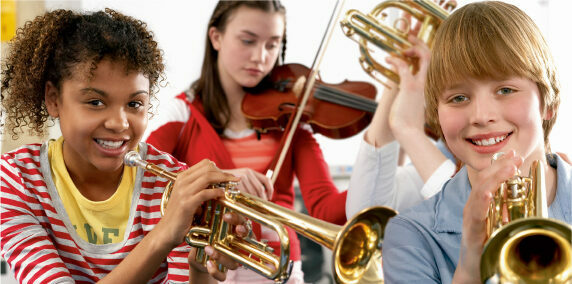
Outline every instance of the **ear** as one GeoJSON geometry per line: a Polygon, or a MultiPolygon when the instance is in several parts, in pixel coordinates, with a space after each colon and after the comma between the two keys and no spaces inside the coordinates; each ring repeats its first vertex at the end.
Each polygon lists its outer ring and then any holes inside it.
{"type": "Polygon", "coordinates": [[[215,27],[210,27],[208,31],[208,35],[213,48],[214,49],[218,51],[220,50],[221,43],[221,36],[222,36],[219,30],[215,27]]]}
{"type": "Polygon", "coordinates": [[[45,85],[45,102],[47,109],[49,115],[54,118],[58,118],[59,116],[59,111],[58,109],[60,105],[58,100],[59,98],[59,91],[55,85],[50,81],[48,81],[45,85]]]}
{"type": "Polygon", "coordinates": [[[544,120],[549,120],[553,118],[555,114],[554,109],[553,107],[547,107],[544,112],[543,117],[544,120]]]}

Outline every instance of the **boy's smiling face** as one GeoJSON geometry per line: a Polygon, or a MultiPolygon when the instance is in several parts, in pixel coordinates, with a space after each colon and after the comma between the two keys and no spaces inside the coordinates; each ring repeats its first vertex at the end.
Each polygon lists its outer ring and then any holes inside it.
{"type": "Polygon", "coordinates": [[[489,166],[491,162],[491,157],[494,153],[513,149],[525,159],[525,167],[534,159],[544,159],[544,145],[542,121],[549,118],[546,112],[541,109],[539,89],[534,81],[520,77],[511,77],[506,79],[477,79],[471,78],[455,84],[445,90],[439,99],[438,108],[439,120],[443,134],[449,148],[459,159],[473,169],[479,171],[489,166]]]}
{"type": "Polygon", "coordinates": [[[79,71],[69,79],[63,81],[59,91],[53,85],[47,84],[46,101],[50,115],[59,118],[62,135],[65,139],[63,147],[64,160],[70,172],[110,172],[122,170],[123,166],[123,157],[127,151],[135,148],[140,140],[146,127],[150,95],[150,88],[149,79],[141,73],[135,72],[126,73],[124,65],[104,58],[97,65],[92,77],[81,76],[79,71]]]}

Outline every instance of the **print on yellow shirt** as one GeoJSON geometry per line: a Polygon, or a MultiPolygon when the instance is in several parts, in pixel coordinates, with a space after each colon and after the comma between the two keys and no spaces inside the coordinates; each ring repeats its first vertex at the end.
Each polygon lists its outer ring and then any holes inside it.
{"type": "MultiPolygon", "coordinates": [[[[107,244],[117,242],[113,240],[118,238],[116,237],[119,237],[119,229],[115,228],[102,228],[101,234],[103,235],[102,242],[103,244],[107,244]],[[113,233],[114,237],[113,239],[109,236],[113,233]]],[[[86,231],[81,233],[79,231],[78,234],[87,236],[87,241],[90,243],[94,244],[98,244],[97,239],[98,241],[98,234],[95,233],[90,225],[91,224],[84,223],[83,227],[86,231]]],[[[76,231],[78,230],[76,225],[72,225],[76,231]]]]}

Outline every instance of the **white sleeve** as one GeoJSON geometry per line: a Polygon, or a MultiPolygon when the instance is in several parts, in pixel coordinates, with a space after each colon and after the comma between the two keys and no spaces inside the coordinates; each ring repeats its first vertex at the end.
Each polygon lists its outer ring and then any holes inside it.
{"type": "Polygon", "coordinates": [[[392,142],[380,148],[375,147],[362,140],[349,185],[346,206],[346,215],[349,218],[364,209],[373,206],[387,206],[399,210],[423,200],[419,189],[423,186],[423,182],[413,165],[407,165],[403,167],[398,167],[399,145],[397,141],[392,142]]]}
{"type": "Polygon", "coordinates": [[[446,181],[454,175],[456,168],[455,164],[450,158],[446,160],[434,171],[425,184],[412,163],[398,167],[399,147],[399,142],[394,141],[380,148],[375,147],[362,140],[349,185],[346,206],[346,216],[350,218],[363,209],[373,206],[388,206],[398,211],[405,209],[433,196],[441,190],[446,181]]]}
{"type": "Polygon", "coordinates": [[[421,194],[424,199],[428,199],[440,191],[447,180],[448,180],[455,174],[456,166],[454,162],[448,159],[441,164],[437,170],[435,170],[427,181],[423,186],[421,190],[421,194]]]}

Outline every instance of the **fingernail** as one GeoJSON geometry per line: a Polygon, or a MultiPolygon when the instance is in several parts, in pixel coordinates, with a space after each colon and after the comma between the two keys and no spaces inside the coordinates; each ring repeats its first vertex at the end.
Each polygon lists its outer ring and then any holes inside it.
{"type": "Polygon", "coordinates": [[[207,254],[207,255],[212,256],[212,255],[214,252],[213,248],[209,246],[206,246],[205,249],[204,249],[207,254]]]}
{"type": "Polygon", "coordinates": [[[522,158],[521,157],[517,155],[513,156],[515,157],[512,157],[513,160],[518,161],[522,158]]]}
{"type": "Polygon", "coordinates": [[[495,161],[500,159],[504,154],[505,156],[505,153],[503,152],[498,152],[493,154],[491,159],[491,163],[495,161]]]}
{"type": "Polygon", "coordinates": [[[487,201],[491,201],[493,199],[494,193],[488,192],[487,192],[485,196],[487,201]]]}
{"type": "Polygon", "coordinates": [[[210,261],[207,261],[207,267],[211,269],[215,268],[214,267],[213,261],[212,260],[208,260],[210,261]]]}

